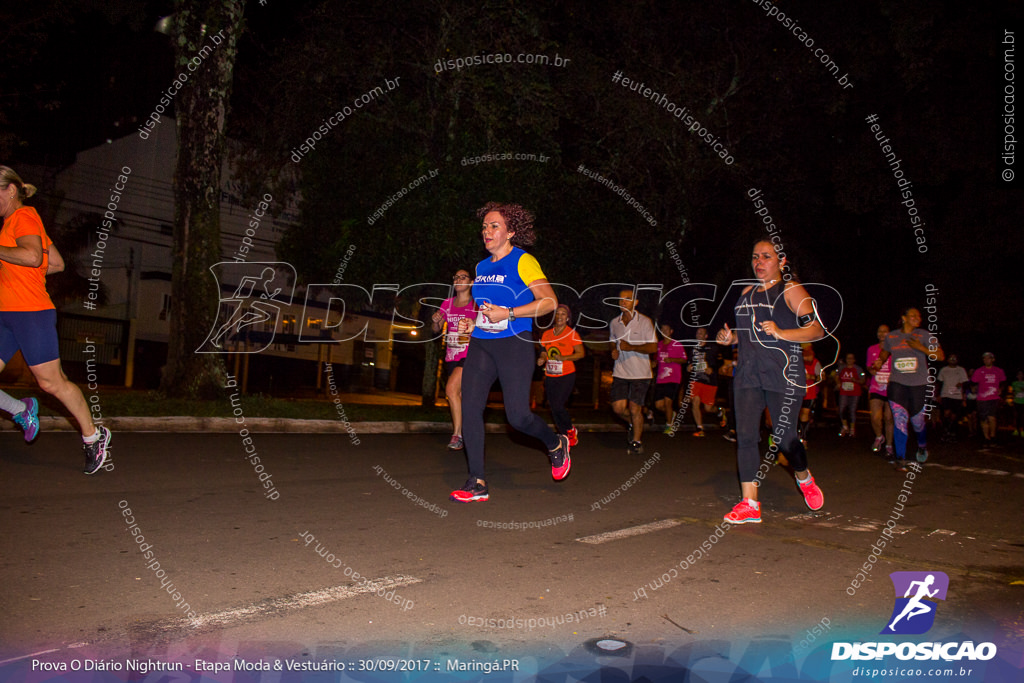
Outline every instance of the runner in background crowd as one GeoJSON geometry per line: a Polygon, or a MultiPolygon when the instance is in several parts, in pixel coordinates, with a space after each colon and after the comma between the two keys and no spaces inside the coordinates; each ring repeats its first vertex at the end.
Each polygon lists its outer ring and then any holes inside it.
{"type": "Polygon", "coordinates": [[[798,436],[806,449],[809,430],[812,425],[813,415],[823,378],[823,369],[821,364],[814,354],[812,343],[803,343],[802,348],[802,355],[805,369],[806,391],[800,411],[798,430],[798,436]]]}
{"type": "MultiPolygon", "coordinates": [[[[976,436],[978,431],[977,408],[977,383],[968,380],[964,385],[963,389],[964,393],[964,410],[965,418],[968,428],[968,438],[972,439],[976,436]]],[[[973,374],[973,370],[968,369],[967,373],[969,378],[973,374]]]]}
{"type": "Polygon", "coordinates": [[[447,378],[445,392],[452,417],[453,433],[448,444],[449,450],[462,450],[464,446],[462,431],[462,376],[464,361],[468,351],[470,337],[459,333],[459,322],[465,318],[473,319],[477,313],[470,292],[472,278],[468,271],[459,269],[453,277],[454,296],[445,300],[438,311],[432,315],[432,327],[435,334],[441,331],[442,327],[446,328],[444,366],[447,378]]]}
{"type": "Polygon", "coordinates": [[[719,422],[719,426],[724,428],[726,424],[723,411],[715,405],[717,392],[718,376],[718,369],[721,363],[721,354],[716,344],[707,342],[708,333],[706,328],[700,328],[695,332],[698,343],[692,350],[692,362],[687,369],[696,377],[692,383],[692,410],[696,426],[695,437],[704,437],[703,422],[703,412],[712,413],[719,422]]]}
{"type": "Polygon", "coordinates": [[[958,365],[958,355],[950,354],[947,360],[947,365],[938,371],[937,379],[942,384],[940,393],[942,414],[942,421],[944,425],[943,441],[952,442],[956,440],[959,427],[959,421],[963,418],[965,411],[965,404],[964,387],[969,382],[968,375],[965,369],[958,365]]]}
{"type": "Polygon", "coordinates": [[[1016,375],[1016,380],[1012,383],[1014,418],[1015,419],[1013,436],[1018,437],[1024,437],[1024,371],[1018,371],[1016,375]]]}
{"type": "Polygon", "coordinates": [[[736,426],[734,404],[733,380],[736,366],[735,357],[735,350],[732,346],[723,350],[723,363],[719,370],[720,387],[724,386],[726,391],[726,406],[725,410],[727,432],[722,435],[724,439],[733,443],[737,442],[736,435],[736,426]]]}
{"type": "Polygon", "coordinates": [[[837,384],[839,396],[839,415],[842,426],[839,436],[855,437],[856,419],[856,413],[865,379],[865,373],[856,363],[855,353],[847,353],[845,357],[845,364],[838,369],[837,384]]]}
{"type": "Polygon", "coordinates": [[[894,418],[894,436],[896,456],[895,465],[898,471],[905,472],[909,431],[912,427],[917,437],[916,460],[923,463],[928,459],[926,398],[928,381],[927,363],[929,354],[938,360],[944,360],[944,353],[936,337],[920,327],[921,315],[918,309],[911,307],[905,309],[901,317],[901,327],[896,331],[890,331],[883,342],[881,351],[873,366],[876,371],[891,357],[892,361],[892,371],[887,389],[888,398],[894,418]]]}
{"type": "Polygon", "coordinates": [[[999,409],[1006,378],[1004,371],[994,365],[995,356],[991,352],[987,352],[982,355],[983,366],[975,370],[971,377],[971,381],[977,385],[977,412],[983,436],[983,449],[996,445],[997,429],[997,414],[999,409]]]}
{"type": "Polygon", "coordinates": [[[536,364],[545,368],[544,388],[557,432],[568,437],[570,447],[575,447],[578,443],[578,432],[566,407],[571,397],[576,381],[576,371],[574,362],[585,357],[585,348],[577,331],[567,325],[572,313],[567,305],[559,304],[555,311],[553,327],[545,331],[541,338],[541,352],[536,364]]]}
{"type": "Polygon", "coordinates": [[[635,311],[636,300],[634,290],[624,289],[619,292],[618,304],[622,313],[610,322],[610,342],[614,344],[611,354],[614,362],[612,383],[610,397],[612,410],[628,424],[629,453],[635,455],[643,454],[642,434],[644,425],[644,404],[652,376],[649,355],[657,352],[657,342],[653,323],[650,318],[635,311]]]}
{"type": "Polygon", "coordinates": [[[882,349],[882,344],[891,329],[885,324],[878,326],[876,333],[878,343],[868,347],[866,360],[870,377],[868,384],[870,419],[875,438],[872,447],[873,452],[878,453],[884,444],[887,460],[895,462],[893,414],[887,399],[887,387],[891,372],[891,359],[887,359],[877,370],[874,365],[882,349]]]}
{"type": "Polygon", "coordinates": [[[685,348],[682,343],[672,338],[673,328],[665,322],[659,329],[663,338],[658,342],[657,355],[657,376],[654,394],[654,404],[655,408],[662,411],[665,417],[665,423],[664,434],[673,435],[675,422],[674,402],[678,396],[683,374],[682,365],[687,359],[685,348]]]}

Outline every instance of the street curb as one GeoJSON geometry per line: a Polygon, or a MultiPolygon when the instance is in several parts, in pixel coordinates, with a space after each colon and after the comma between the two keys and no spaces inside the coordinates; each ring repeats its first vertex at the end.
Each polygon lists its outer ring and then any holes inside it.
{"type": "MultiPolygon", "coordinates": [[[[103,420],[102,425],[115,432],[222,433],[236,433],[242,429],[247,429],[252,433],[277,433],[340,434],[344,433],[369,434],[432,433],[451,433],[451,422],[408,422],[398,421],[376,422],[345,422],[338,420],[311,420],[276,418],[244,418],[244,423],[229,417],[206,417],[174,416],[170,417],[110,417],[103,420]]],[[[39,416],[40,432],[78,432],[77,426],[66,418],[58,416],[39,416]]],[[[624,427],[612,424],[576,424],[580,432],[593,432],[624,431],[624,427]]],[[[508,424],[484,424],[487,433],[502,433],[514,430],[508,424]]],[[[0,422],[0,432],[21,430],[15,423],[4,420],[0,422]]]]}

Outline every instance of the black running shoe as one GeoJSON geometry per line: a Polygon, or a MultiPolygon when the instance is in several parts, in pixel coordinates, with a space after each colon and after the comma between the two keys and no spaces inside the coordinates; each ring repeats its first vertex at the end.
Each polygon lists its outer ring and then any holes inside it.
{"type": "Polygon", "coordinates": [[[629,453],[633,455],[644,455],[644,449],[641,441],[631,441],[629,448],[629,453]]]}
{"type": "Polygon", "coordinates": [[[567,477],[571,468],[570,445],[569,437],[565,435],[558,435],[559,443],[559,447],[548,453],[551,465],[552,478],[557,481],[561,481],[567,477]]]}
{"type": "Polygon", "coordinates": [[[104,464],[108,456],[109,446],[112,436],[111,432],[105,427],[97,427],[99,438],[93,443],[83,443],[83,449],[85,453],[85,463],[84,474],[95,474],[104,464]]]}

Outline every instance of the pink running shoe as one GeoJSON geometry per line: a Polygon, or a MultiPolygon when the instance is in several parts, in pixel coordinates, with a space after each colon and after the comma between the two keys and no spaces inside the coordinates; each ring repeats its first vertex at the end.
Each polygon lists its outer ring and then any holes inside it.
{"type": "Polygon", "coordinates": [[[724,515],[723,519],[731,524],[761,523],[761,517],[760,508],[755,508],[748,503],[746,499],[742,499],[733,509],[730,513],[724,515]]]}
{"type": "Polygon", "coordinates": [[[798,482],[801,491],[808,507],[813,511],[819,510],[823,507],[824,501],[824,497],[822,492],[815,482],[813,477],[809,476],[807,480],[803,482],[798,482]]]}

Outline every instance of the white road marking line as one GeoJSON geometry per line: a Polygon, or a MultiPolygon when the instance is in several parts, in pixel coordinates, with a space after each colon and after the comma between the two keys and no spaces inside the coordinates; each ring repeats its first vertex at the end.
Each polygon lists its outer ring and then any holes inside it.
{"type": "MultiPolygon", "coordinates": [[[[198,616],[194,619],[184,618],[172,619],[157,625],[162,631],[187,630],[215,626],[225,626],[235,622],[240,622],[255,616],[270,615],[288,610],[306,608],[367,594],[373,595],[380,591],[419,583],[424,580],[414,577],[400,575],[396,577],[386,577],[370,580],[359,586],[339,586],[272,599],[253,605],[198,616]]],[[[58,652],[66,648],[56,648],[28,654],[0,661],[0,666],[32,657],[58,652]]],[[[81,642],[66,646],[71,649],[85,646],[89,643],[81,642]]]]}
{"type": "Polygon", "coordinates": [[[386,577],[372,580],[358,586],[339,586],[282,597],[251,605],[198,616],[194,618],[175,619],[163,627],[166,629],[218,627],[264,615],[295,609],[301,609],[341,600],[365,594],[373,594],[390,589],[422,582],[422,579],[401,575],[394,578],[386,577]]]}
{"type": "Polygon", "coordinates": [[[16,657],[0,661],[0,666],[13,662],[32,657],[36,657],[40,655],[56,652],[60,651],[63,648],[54,648],[56,649],[51,649],[37,652],[16,657]]]}
{"type": "Polygon", "coordinates": [[[591,544],[599,544],[620,539],[652,532],[680,525],[683,523],[673,519],[668,519],[646,524],[590,536],[575,539],[576,541],[591,544]]]}
{"type": "MultiPolygon", "coordinates": [[[[993,469],[958,466],[949,466],[936,463],[928,463],[925,467],[933,467],[946,470],[957,471],[961,471],[971,473],[992,475],[999,476],[1009,476],[1011,472],[993,469]]],[[[1024,477],[1024,474],[1016,473],[1012,476],[1020,477],[1024,477]]]]}

